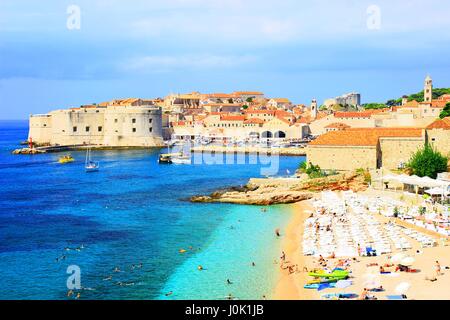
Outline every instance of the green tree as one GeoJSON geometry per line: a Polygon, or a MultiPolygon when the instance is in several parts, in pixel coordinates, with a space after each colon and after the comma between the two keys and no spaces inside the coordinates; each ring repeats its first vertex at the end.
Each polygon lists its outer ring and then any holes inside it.
{"type": "Polygon", "coordinates": [[[447,103],[442,112],[441,112],[439,117],[442,119],[446,117],[450,117],[450,103],[447,103]]]}
{"type": "Polygon", "coordinates": [[[253,102],[253,98],[251,97],[250,97],[246,99],[246,102],[251,103],[253,102]]]}
{"type": "Polygon", "coordinates": [[[420,177],[424,177],[427,176],[432,178],[436,178],[438,173],[447,171],[447,166],[448,158],[443,155],[427,143],[424,148],[416,152],[411,158],[407,166],[412,172],[414,174],[420,177]]]}

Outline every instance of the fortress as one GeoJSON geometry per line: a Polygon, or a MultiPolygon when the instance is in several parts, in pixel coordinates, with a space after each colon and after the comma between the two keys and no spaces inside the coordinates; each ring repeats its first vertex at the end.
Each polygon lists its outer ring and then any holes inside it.
{"type": "Polygon", "coordinates": [[[37,144],[57,146],[74,145],[95,145],[111,147],[151,147],[163,145],[162,132],[162,116],[161,109],[153,105],[151,101],[139,99],[125,99],[102,103],[98,105],[88,105],[69,109],[57,110],[41,115],[31,115],[29,121],[29,139],[37,144]]]}

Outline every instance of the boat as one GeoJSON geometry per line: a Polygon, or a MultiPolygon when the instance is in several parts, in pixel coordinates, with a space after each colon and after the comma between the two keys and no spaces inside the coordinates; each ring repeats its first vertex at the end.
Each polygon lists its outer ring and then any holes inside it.
{"type": "Polygon", "coordinates": [[[173,164],[191,164],[191,157],[189,155],[185,155],[181,154],[179,155],[170,157],[173,164]]]}
{"type": "Polygon", "coordinates": [[[95,162],[91,160],[91,151],[92,150],[88,149],[86,155],[85,168],[86,172],[95,172],[99,170],[99,162],[95,162]]]}
{"type": "Polygon", "coordinates": [[[75,159],[69,154],[70,155],[66,155],[59,158],[58,161],[61,164],[65,164],[70,163],[75,161],[75,159]]]}
{"type": "Polygon", "coordinates": [[[160,154],[159,157],[158,162],[161,164],[172,164],[172,154],[160,154]]]}

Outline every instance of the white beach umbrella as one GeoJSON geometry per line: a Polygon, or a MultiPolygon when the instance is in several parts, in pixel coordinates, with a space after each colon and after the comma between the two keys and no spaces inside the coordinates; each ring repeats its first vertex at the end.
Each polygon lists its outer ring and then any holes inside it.
{"type": "Polygon", "coordinates": [[[406,295],[406,294],[410,288],[411,287],[410,283],[406,282],[402,282],[395,288],[395,292],[400,295],[406,295]]]}
{"type": "Polygon", "coordinates": [[[395,255],[391,257],[391,262],[395,264],[397,264],[401,262],[404,258],[406,258],[405,254],[401,253],[399,253],[395,254],[395,255]]]}
{"type": "Polygon", "coordinates": [[[409,266],[413,265],[413,264],[415,261],[416,260],[412,257],[407,257],[403,259],[402,259],[400,263],[400,264],[405,266],[409,266]]]}

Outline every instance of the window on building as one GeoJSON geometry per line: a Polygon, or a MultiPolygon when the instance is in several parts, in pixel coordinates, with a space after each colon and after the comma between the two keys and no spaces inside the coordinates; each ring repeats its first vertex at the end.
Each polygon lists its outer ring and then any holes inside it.
{"type": "Polygon", "coordinates": [[[136,132],[136,128],[132,128],[132,132],[135,133],[136,132]]]}
{"type": "Polygon", "coordinates": [[[149,132],[152,132],[152,127],[150,127],[149,130],[149,132]]]}
{"type": "Polygon", "coordinates": [[[154,119],[150,118],[149,119],[149,123],[152,123],[152,120],[154,119]]]}
{"type": "Polygon", "coordinates": [[[436,141],[436,138],[434,138],[430,139],[434,142],[436,141]]]}
{"type": "Polygon", "coordinates": [[[77,132],[77,127],[75,125],[73,128],[73,132],[77,132]]]}
{"type": "Polygon", "coordinates": [[[99,126],[98,128],[98,132],[102,132],[102,126],[99,126]]]}
{"type": "Polygon", "coordinates": [[[90,131],[90,127],[88,126],[86,126],[86,132],[89,132],[90,131]]]}
{"type": "Polygon", "coordinates": [[[132,120],[132,123],[136,123],[136,119],[134,117],[132,120]]]}

